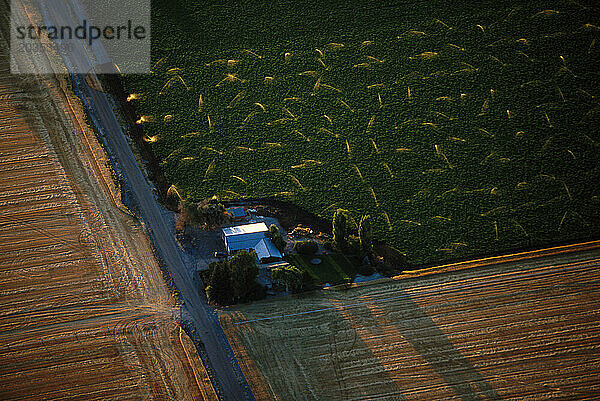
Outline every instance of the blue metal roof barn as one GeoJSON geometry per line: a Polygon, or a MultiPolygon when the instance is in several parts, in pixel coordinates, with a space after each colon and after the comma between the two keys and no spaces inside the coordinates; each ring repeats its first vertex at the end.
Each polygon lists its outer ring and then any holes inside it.
{"type": "Polygon", "coordinates": [[[257,254],[258,259],[262,262],[274,261],[282,259],[282,255],[267,236],[268,229],[265,223],[262,222],[222,228],[222,230],[227,250],[230,254],[240,250],[254,250],[257,254]]]}

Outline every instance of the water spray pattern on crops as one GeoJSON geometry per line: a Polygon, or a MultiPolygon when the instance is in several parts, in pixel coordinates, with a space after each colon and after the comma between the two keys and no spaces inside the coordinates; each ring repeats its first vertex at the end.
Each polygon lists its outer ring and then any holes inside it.
{"type": "Polygon", "coordinates": [[[357,38],[310,47],[297,43],[281,46],[202,53],[182,50],[161,52],[148,77],[127,77],[147,134],[169,180],[184,194],[198,200],[214,194],[227,198],[265,196],[286,198],[327,218],[340,206],[359,214],[368,213],[374,217],[377,234],[418,262],[448,259],[563,240],[595,236],[599,223],[600,192],[595,184],[600,181],[600,139],[597,128],[599,122],[597,45],[600,33],[593,13],[573,3],[557,2],[554,10],[540,8],[540,4],[492,11],[477,18],[434,19],[403,24],[395,34],[386,31],[365,41],[357,38]]]}

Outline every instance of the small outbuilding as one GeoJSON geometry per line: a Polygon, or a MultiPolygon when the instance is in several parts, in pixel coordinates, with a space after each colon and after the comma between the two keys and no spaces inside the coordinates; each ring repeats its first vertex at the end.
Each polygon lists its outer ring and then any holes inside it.
{"type": "Polygon", "coordinates": [[[231,207],[226,209],[226,212],[232,216],[234,221],[241,221],[245,220],[247,216],[245,211],[243,207],[239,206],[237,207],[231,207]]]}
{"type": "Polygon", "coordinates": [[[261,263],[268,263],[278,261],[282,259],[282,255],[267,236],[268,228],[264,222],[227,227],[222,229],[223,237],[227,251],[230,255],[241,250],[254,250],[258,258],[261,263]]]}

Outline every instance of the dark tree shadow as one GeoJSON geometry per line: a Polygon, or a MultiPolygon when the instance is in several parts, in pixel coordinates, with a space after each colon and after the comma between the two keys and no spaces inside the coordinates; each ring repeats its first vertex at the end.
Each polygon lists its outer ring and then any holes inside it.
{"type": "MultiPolygon", "coordinates": [[[[497,392],[460,352],[421,307],[402,289],[399,289],[393,299],[367,301],[363,304],[356,304],[344,310],[348,316],[352,316],[358,320],[370,316],[375,320],[388,320],[390,324],[396,327],[398,332],[462,400],[497,400],[501,399],[497,392]],[[394,312],[400,318],[386,319],[385,315],[378,316],[367,307],[367,305],[377,305],[382,302],[382,311],[394,312]]],[[[373,325],[370,329],[374,336],[382,331],[373,325]]]]}

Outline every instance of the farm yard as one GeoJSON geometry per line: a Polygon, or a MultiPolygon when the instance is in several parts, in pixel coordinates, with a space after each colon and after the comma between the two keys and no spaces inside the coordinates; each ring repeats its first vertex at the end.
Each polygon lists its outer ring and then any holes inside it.
{"type": "MultiPolygon", "coordinates": [[[[216,400],[217,396],[192,341],[173,319],[178,310],[140,225],[124,212],[106,165],[107,159],[93,133],[84,123],[84,113],[76,98],[66,88],[65,77],[14,76],[9,73],[6,42],[0,40],[0,272],[0,400],[76,399],[97,400],[137,400],[141,399],[216,400]]],[[[0,3],[3,18],[5,3],[0,3]]]]}
{"type": "Polygon", "coordinates": [[[290,201],[328,220],[337,208],[349,209],[357,218],[370,213],[377,237],[405,253],[411,263],[431,263],[598,236],[600,224],[600,166],[599,105],[600,13],[589,2],[539,0],[531,2],[491,2],[455,5],[449,11],[443,2],[432,1],[378,8],[356,1],[330,9],[322,5],[296,7],[290,2],[198,6],[198,2],[153,2],[153,74],[124,77],[144,130],[167,178],[182,196],[200,201],[215,194],[222,198],[269,197],[290,201]]]}
{"type": "Polygon", "coordinates": [[[366,399],[423,400],[455,399],[472,400],[519,399],[598,399],[600,392],[600,332],[598,279],[600,252],[597,241],[589,250],[573,253],[549,252],[546,256],[516,255],[513,261],[501,263],[477,262],[470,268],[447,266],[444,273],[426,275],[406,274],[402,279],[379,282],[347,289],[329,289],[310,294],[231,308],[222,312],[220,318],[242,368],[257,400],[362,400],[366,399]]]}

